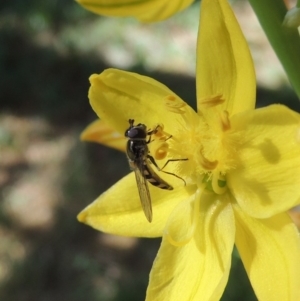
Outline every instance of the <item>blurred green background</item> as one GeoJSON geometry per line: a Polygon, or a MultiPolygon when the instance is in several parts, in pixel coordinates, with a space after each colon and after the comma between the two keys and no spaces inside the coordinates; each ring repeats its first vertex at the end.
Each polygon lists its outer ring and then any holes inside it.
{"type": "MultiPolygon", "coordinates": [[[[11,0],[0,2],[0,170],[0,301],[87,301],[127,301],[144,300],[150,269],[160,243],[159,239],[141,239],[117,237],[98,232],[77,222],[76,215],[99,195],[129,171],[126,155],[99,145],[80,142],[78,137],[85,126],[96,118],[89,105],[87,97],[89,74],[99,73],[109,66],[135,71],[153,77],[167,85],[193,106],[195,102],[195,48],[199,10],[198,3],[166,22],[146,25],[129,18],[124,19],[100,17],[86,11],[71,0],[56,0],[32,1],[11,0]]],[[[261,30],[247,2],[234,0],[234,7],[250,45],[256,65],[258,80],[258,106],[274,103],[283,103],[299,111],[299,102],[289,86],[283,71],[261,30]]],[[[256,300],[237,253],[234,252],[231,276],[222,301],[249,301],[256,300]]]]}

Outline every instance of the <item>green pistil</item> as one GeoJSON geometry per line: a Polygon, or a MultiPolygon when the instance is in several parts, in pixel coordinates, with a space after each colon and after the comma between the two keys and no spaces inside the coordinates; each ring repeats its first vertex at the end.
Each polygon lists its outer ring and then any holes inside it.
{"type": "MultiPolygon", "coordinates": [[[[202,180],[202,183],[206,184],[205,185],[205,189],[212,192],[215,192],[212,186],[212,179],[211,174],[205,174],[202,180]]],[[[226,180],[218,179],[218,185],[220,188],[224,188],[226,185],[226,180]]]]}

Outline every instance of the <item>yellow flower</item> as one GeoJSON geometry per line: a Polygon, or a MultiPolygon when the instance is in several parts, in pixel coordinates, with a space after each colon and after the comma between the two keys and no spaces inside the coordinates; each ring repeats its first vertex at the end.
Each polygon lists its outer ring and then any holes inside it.
{"type": "Polygon", "coordinates": [[[181,11],[190,5],[195,0],[138,0],[134,1],[130,0],[77,0],[77,2],[85,8],[97,14],[109,16],[124,17],[134,17],[141,21],[146,22],[151,22],[160,21],[168,18],[174,14],[181,11]]]}
{"type": "Polygon", "coordinates": [[[104,122],[122,135],[129,126],[128,120],[132,119],[151,128],[158,124],[163,125],[163,130],[173,136],[168,141],[167,156],[162,159],[157,155],[162,145],[155,138],[149,145],[151,153],[161,166],[169,159],[188,158],[188,160],[168,164],[166,169],[185,179],[186,186],[177,178],[159,173],[161,177],[174,186],[174,190],[166,191],[149,185],[153,203],[153,221],[149,224],[142,211],[133,172],[125,177],[109,189],[78,215],[79,220],[101,231],[125,236],[162,237],[162,243],[151,272],[146,300],[164,301],[219,300],[227,282],[231,264],[231,253],[235,243],[257,297],[261,301],[300,301],[300,243],[298,231],[286,211],[300,202],[300,119],[298,114],[281,105],[275,105],[255,110],[255,77],[252,60],[247,45],[231,9],[226,0],[202,0],[197,55],[197,113],[164,85],[150,78],[133,73],[110,69],[99,75],[92,75],[89,96],[93,109],[104,122]]]}

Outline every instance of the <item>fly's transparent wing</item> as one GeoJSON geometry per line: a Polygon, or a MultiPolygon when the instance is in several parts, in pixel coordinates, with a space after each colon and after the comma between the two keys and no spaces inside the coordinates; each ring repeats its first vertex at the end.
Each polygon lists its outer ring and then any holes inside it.
{"type": "Polygon", "coordinates": [[[138,189],[141,203],[144,213],[148,221],[151,222],[152,220],[152,207],[150,194],[147,181],[145,177],[145,167],[144,162],[141,157],[140,160],[137,160],[136,168],[134,168],[135,175],[138,189]]]}

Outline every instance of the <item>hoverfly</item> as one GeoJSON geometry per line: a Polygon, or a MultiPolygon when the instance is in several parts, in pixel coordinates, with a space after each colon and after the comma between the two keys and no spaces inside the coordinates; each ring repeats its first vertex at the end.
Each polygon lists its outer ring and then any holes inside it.
{"type": "MultiPolygon", "coordinates": [[[[149,150],[147,145],[151,142],[151,135],[156,133],[157,129],[147,131],[147,125],[141,124],[134,125],[134,120],[129,118],[129,128],[125,131],[125,135],[128,139],[127,144],[127,155],[130,167],[135,173],[136,181],[142,206],[145,215],[148,221],[152,222],[152,207],[150,194],[147,182],[161,189],[169,190],[173,190],[173,187],[156,174],[150,165],[153,164],[158,170],[176,177],[184,181],[182,178],[172,173],[161,170],[171,161],[184,161],[189,159],[171,159],[166,162],[163,168],[159,168],[154,158],[150,155],[149,150]],[[147,135],[150,138],[147,140],[147,135]]],[[[170,135],[167,139],[171,138],[170,135]]]]}

